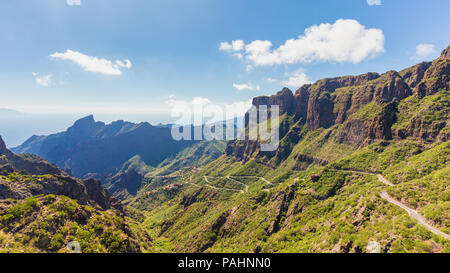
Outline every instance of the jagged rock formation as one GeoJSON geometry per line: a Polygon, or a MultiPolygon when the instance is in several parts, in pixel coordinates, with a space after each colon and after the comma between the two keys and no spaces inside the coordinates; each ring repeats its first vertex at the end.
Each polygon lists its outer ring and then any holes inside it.
{"type": "MultiPolygon", "coordinates": [[[[253,99],[253,105],[257,108],[262,105],[280,105],[280,115],[284,115],[290,119],[281,120],[280,131],[281,138],[285,138],[296,144],[302,137],[300,133],[302,126],[311,131],[336,127],[336,141],[358,147],[364,146],[378,140],[417,138],[429,141],[445,141],[449,139],[449,132],[443,128],[448,128],[448,116],[444,116],[441,123],[428,124],[421,115],[407,121],[406,128],[394,128],[399,116],[399,104],[410,104],[411,96],[420,100],[433,95],[440,91],[448,91],[450,87],[449,77],[450,73],[450,47],[443,51],[441,57],[430,63],[424,62],[399,72],[389,71],[383,74],[371,73],[355,76],[347,76],[320,80],[313,84],[308,84],[301,87],[294,93],[287,88],[270,97],[258,97],[253,99]]],[[[235,157],[240,160],[246,160],[256,157],[271,158],[278,153],[264,153],[259,151],[259,141],[231,141],[226,148],[226,154],[235,157]]]]}

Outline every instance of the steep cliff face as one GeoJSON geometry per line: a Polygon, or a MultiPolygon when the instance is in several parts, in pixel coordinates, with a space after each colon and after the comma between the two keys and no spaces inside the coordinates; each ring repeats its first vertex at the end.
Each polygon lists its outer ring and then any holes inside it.
{"type": "Polygon", "coordinates": [[[295,109],[293,109],[293,106],[295,102],[295,100],[291,90],[287,88],[284,88],[284,89],[277,93],[276,95],[268,97],[267,96],[254,98],[252,104],[257,107],[263,105],[278,105],[280,110],[280,114],[282,114],[287,113],[292,114],[295,109]]]}
{"type": "MultiPolygon", "coordinates": [[[[288,118],[282,120],[280,128],[280,139],[287,138],[297,143],[301,138],[301,134],[295,137],[291,129],[295,126],[303,126],[309,131],[313,131],[330,128],[334,126],[341,125],[336,134],[336,141],[358,147],[366,145],[377,140],[417,138],[427,141],[442,141],[448,139],[448,92],[450,85],[449,77],[450,71],[450,47],[443,51],[440,57],[432,62],[424,62],[399,72],[389,71],[383,74],[371,73],[355,76],[347,76],[320,80],[315,83],[302,86],[293,94],[291,90],[285,88],[274,96],[254,98],[253,103],[257,108],[262,105],[280,105],[280,115],[284,115],[288,118]],[[417,114],[418,109],[437,96],[440,98],[440,104],[433,104],[440,116],[429,117],[425,115],[417,114]]],[[[226,154],[245,161],[253,157],[271,157],[277,153],[260,153],[259,148],[259,141],[235,141],[228,144],[226,154]]]]}

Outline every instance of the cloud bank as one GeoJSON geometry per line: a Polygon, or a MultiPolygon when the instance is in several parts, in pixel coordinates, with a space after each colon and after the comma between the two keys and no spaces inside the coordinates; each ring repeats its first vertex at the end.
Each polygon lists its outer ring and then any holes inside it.
{"type": "Polygon", "coordinates": [[[224,51],[234,56],[244,58],[256,66],[268,66],[288,64],[307,63],[318,61],[327,62],[349,62],[357,64],[364,60],[378,55],[384,52],[384,44],[385,38],[381,29],[367,28],[355,20],[347,19],[339,19],[334,24],[326,23],[318,25],[314,25],[306,29],[303,34],[294,39],[290,39],[276,49],[272,49],[273,45],[271,41],[267,40],[256,40],[245,45],[243,41],[237,40],[230,42],[224,42],[220,44],[219,50],[224,51]]]}

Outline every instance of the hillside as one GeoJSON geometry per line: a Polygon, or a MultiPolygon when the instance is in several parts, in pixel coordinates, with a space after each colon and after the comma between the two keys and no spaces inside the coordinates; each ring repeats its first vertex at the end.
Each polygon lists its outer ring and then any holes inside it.
{"type": "Polygon", "coordinates": [[[188,168],[197,168],[207,164],[213,161],[221,156],[225,149],[226,143],[222,141],[202,141],[186,148],[173,157],[168,158],[155,167],[148,166],[139,155],[133,157],[123,164],[119,171],[108,176],[105,180],[105,187],[115,196],[123,200],[136,196],[138,190],[144,187],[149,188],[166,183],[164,181],[176,177],[176,172],[188,168]]]}
{"type": "Polygon", "coordinates": [[[369,252],[368,244],[376,241],[383,252],[450,252],[450,241],[446,238],[450,232],[450,175],[448,167],[450,160],[450,46],[434,62],[417,64],[400,72],[392,71],[381,74],[373,73],[320,80],[313,84],[303,86],[294,93],[286,88],[273,96],[255,98],[252,105],[280,105],[281,113],[280,120],[281,142],[276,152],[261,152],[258,141],[229,141],[223,156],[200,169],[178,170],[177,174],[158,187],[140,189],[128,205],[146,212],[146,219],[141,221],[140,226],[148,230],[167,251],[188,252],[369,252]],[[421,222],[409,215],[405,208],[416,213],[421,222]]]}

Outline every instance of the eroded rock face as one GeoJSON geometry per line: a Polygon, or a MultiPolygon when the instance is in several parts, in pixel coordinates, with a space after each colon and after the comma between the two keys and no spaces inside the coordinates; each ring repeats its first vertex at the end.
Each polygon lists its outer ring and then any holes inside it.
{"type": "Polygon", "coordinates": [[[432,62],[430,67],[426,71],[422,80],[416,87],[416,95],[420,98],[430,95],[434,94],[440,90],[450,90],[450,47],[449,47],[443,51],[440,57],[432,62]]]}
{"type": "Polygon", "coordinates": [[[294,98],[293,94],[291,90],[287,88],[284,88],[284,89],[277,93],[276,95],[268,97],[264,96],[265,97],[257,97],[253,99],[253,103],[252,104],[257,107],[261,105],[279,105],[280,109],[280,115],[284,114],[285,113],[292,113],[293,109],[294,98]]]}
{"type": "MultiPolygon", "coordinates": [[[[396,120],[398,103],[413,95],[419,98],[432,95],[441,90],[450,90],[450,47],[444,50],[439,58],[432,62],[423,62],[400,72],[390,71],[383,74],[369,73],[356,76],[347,76],[320,80],[313,84],[302,85],[294,94],[287,87],[271,97],[258,97],[253,100],[253,105],[257,107],[264,105],[280,105],[280,115],[286,114],[290,119],[290,123],[280,125],[280,139],[288,137],[288,142],[297,142],[301,139],[300,130],[293,130],[298,124],[303,125],[310,131],[342,124],[342,127],[335,140],[358,147],[377,140],[388,140],[394,138],[403,138],[414,137],[429,141],[441,141],[449,138],[449,133],[442,129],[449,126],[446,121],[434,123],[432,128],[420,117],[413,119],[405,130],[393,131],[392,127],[396,120]],[[365,110],[365,115],[357,115],[358,111],[368,105],[373,107],[365,110]],[[292,135],[298,133],[298,138],[292,135]]],[[[278,156],[280,152],[269,154],[259,152],[260,142],[246,140],[229,142],[225,154],[235,157],[239,160],[246,161],[253,157],[267,157],[278,156]]],[[[284,154],[290,152],[289,147],[281,145],[284,154]]],[[[284,159],[285,155],[279,157],[284,159]]]]}
{"type": "Polygon", "coordinates": [[[404,81],[412,88],[416,88],[417,84],[421,82],[424,77],[426,70],[431,66],[431,62],[423,62],[409,69],[408,70],[403,76],[404,81]]]}

